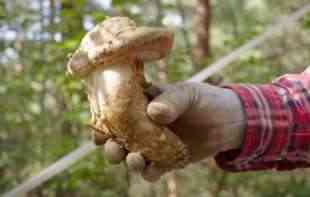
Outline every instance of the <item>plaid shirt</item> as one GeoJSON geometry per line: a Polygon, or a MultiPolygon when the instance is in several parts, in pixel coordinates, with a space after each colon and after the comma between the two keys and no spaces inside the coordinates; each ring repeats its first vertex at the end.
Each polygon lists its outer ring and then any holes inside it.
{"type": "Polygon", "coordinates": [[[242,147],[237,150],[232,150],[220,153],[215,158],[219,166],[225,170],[235,172],[253,170],[273,169],[284,170],[306,167],[310,166],[310,68],[301,74],[289,74],[276,79],[273,83],[265,85],[237,85],[229,86],[232,90],[238,94],[242,103],[246,117],[245,134],[242,147]]]}

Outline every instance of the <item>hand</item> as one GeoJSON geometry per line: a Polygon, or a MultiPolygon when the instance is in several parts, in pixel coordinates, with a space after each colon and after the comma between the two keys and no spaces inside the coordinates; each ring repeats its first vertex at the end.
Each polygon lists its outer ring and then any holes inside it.
{"type": "MultiPolygon", "coordinates": [[[[241,144],[243,136],[243,126],[245,122],[241,104],[237,95],[232,90],[201,83],[177,83],[179,84],[154,87],[149,88],[146,93],[152,100],[147,108],[147,113],[154,122],[167,126],[180,137],[183,142],[187,145],[191,155],[190,163],[196,162],[206,158],[211,157],[222,151],[239,148],[241,144]]],[[[152,181],[156,180],[165,172],[160,169],[156,169],[148,166],[143,170],[142,174],[145,179],[152,181]]],[[[105,155],[109,155],[108,150],[105,155]]],[[[127,157],[131,154],[130,152],[127,157]]]]}

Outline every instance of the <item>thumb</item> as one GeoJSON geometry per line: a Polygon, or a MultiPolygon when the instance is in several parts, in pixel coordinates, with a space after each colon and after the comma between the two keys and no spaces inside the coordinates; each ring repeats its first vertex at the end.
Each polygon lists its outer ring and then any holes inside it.
{"type": "Polygon", "coordinates": [[[191,101],[191,96],[190,91],[188,86],[185,86],[181,84],[182,85],[177,85],[169,88],[167,89],[161,94],[151,101],[147,108],[147,113],[152,120],[160,124],[165,124],[163,125],[169,124],[173,122],[189,108],[191,101]]]}

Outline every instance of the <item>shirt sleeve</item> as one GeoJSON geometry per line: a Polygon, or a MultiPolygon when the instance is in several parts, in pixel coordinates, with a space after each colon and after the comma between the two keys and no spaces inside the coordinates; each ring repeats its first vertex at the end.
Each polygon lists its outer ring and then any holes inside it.
{"type": "Polygon", "coordinates": [[[231,150],[217,154],[215,160],[222,169],[233,172],[270,169],[283,170],[287,170],[306,167],[310,167],[310,73],[308,68],[306,71],[300,74],[289,74],[276,79],[273,83],[265,85],[237,85],[227,86],[231,89],[238,95],[242,103],[246,120],[243,143],[241,148],[237,150],[231,150]]]}

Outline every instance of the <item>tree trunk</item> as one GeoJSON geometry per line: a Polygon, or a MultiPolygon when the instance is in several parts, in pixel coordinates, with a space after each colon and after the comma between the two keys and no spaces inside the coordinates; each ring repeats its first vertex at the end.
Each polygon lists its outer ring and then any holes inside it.
{"type": "MultiPolygon", "coordinates": [[[[194,47],[193,48],[193,54],[195,61],[196,65],[205,65],[206,63],[207,58],[211,55],[210,44],[210,30],[212,14],[211,4],[210,0],[197,0],[196,11],[196,13],[194,23],[194,27],[196,35],[196,42],[194,47]]],[[[219,73],[208,78],[205,82],[207,82],[213,85],[219,85],[223,82],[223,78],[219,73]]]]}
{"type": "Polygon", "coordinates": [[[81,11],[85,5],[86,4],[74,3],[74,1],[67,0],[63,0],[59,2],[61,3],[61,8],[62,26],[62,30],[63,34],[62,35],[64,40],[69,39],[77,35],[76,34],[75,32],[80,32],[83,28],[84,30],[83,23],[83,15],[80,14],[81,11]],[[70,15],[65,13],[70,13],[70,15]]]}
{"type": "Polygon", "coordinates": [[[204,59],[210,55],[210,46],[209,48],[210,34],[211,14],[211,9],[210,0],[197,0],[196,11],[194,26],[196,34],[196,41],[195,46],[193,50],[193,53],[197,61],[200,62],[204,59]]]}

